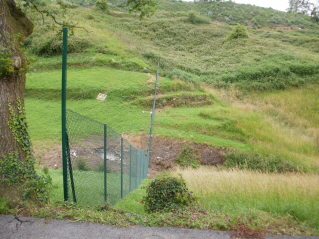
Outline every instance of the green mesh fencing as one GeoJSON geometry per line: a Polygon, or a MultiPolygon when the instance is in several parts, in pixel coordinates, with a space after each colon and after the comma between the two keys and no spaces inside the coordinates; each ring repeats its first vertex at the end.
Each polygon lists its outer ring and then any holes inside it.
{"type": "Polygon", "coordinates": [[[80,204],[94,206],[107,202],[111,204],[114,204],[124,197],[130,192],[138,187],[143,179],[146,178],[149,164],[149,158],[146,154],[146,151],[135,148],[118,133],[110,127],[106,125],[67,109],[66,118],[68,154],[67,159],[68,176],[67,185],[69,198],[80,204]]]}

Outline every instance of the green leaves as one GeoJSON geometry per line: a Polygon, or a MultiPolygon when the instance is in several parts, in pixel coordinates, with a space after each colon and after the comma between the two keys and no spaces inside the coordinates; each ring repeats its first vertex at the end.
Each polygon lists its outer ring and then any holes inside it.
{"type": "Polygon", "coordinates": [[[0,174],[3,176],[0,181],[9,185],[17,184],[21,184],[22,194],[22,199],[25,200],[31,198],[36,199],[40,201],[45,202],[49,200],[50,190],[53,186],[52,185],[52,179],[48,173],[48,169],[46,168],[43,169],[43,176],[39,176],[36,172],[34,168],[34,158],[30,156],[26,157],[25,161],[20,160],[19,154],[16,150],[14,153],[10,153],[1,157],[0,164],[0,174]]]}
{"type": "Polygon", "coordinates": [[[6,183],[9,185],[15,184],[17,183],[21,183],[24,177],[25,175],[26,177],[27,171],[28,171],[26,166],[23,162],[19,160],[19,155],[17,151],[13,153],[9,153],[8,155],[3,155],[1,160],[0,161],[0,174],[2,174],[4,178],[0,180],[1,181],[6,183]]]}
{"type": "Polygon", "coordinates": [[[130,7],[130,12],[140,12],[140,19],[142,19],[145,17],[149,17],[153,15],[155,13],[157,5],[158,5],[157,3],[151,0],[128,0],[128,1],[126,6],[130,7]]]}
{"type": "Polygon", "coordinates": [[[28,132],[25,111],[20,99],[18,99],[15,109],[10,103],[9,106],[10,118],[8,124],[16,140],[21,146],[25,154],[24,160],[22,161],[18,151],[1,156],[0,165],[0,174],[3,176],[0,181],[9,184],[7,185],[18,184],[22,184],[22,197],[24,200],[30,198],[36,199],[42,201],[47,201],[49,198],[49,193],[52,186],[52,180],[48,173],[47,169],[43,169],[44,176],[39,176],[36,172],[34,166],[35,161],[32,153],[31,142],[28,132]]]}
{"type": "Polygon", "coordinates": [[[8,124],[14,136],[17,141],[22,147],[23,151],[25,151],[28,156],[31,156],[32,152],[31,147],[32,146],[31,141],[29,137],[27,126],[26,118],[25,115],[25,111],[24,107],[23,107],[20,99],[18,99],[17,102],[17,114],[15,113],[13,108],[11,104],[9,104],[10,118],[8,124]]]}
{"type": "Polygon", "coordinates": [[[229,40],[241,38],[248,38],[248,36],[247,31],[245,26],[241,25],[236,25],[229,34],[226,39],[229,40]]]}
{"type": "Polygon", "coordinates": [[[182,178],[177,179],[172,177],[167,177],[160,179],[156,179],[149,184],[146,191],[148,195],[144,199],[144,208],[147,213],[156,212],[166,212],[175,211],[182,208],[189,206],[197,200],[192,196],[192,192],[188,191],[188,190],[184,181],[182,178]]]}
{"type": "MultiPolygon", "coordinates": [[[[10,75],[14,72],[13,63],[12,59],[10,58],[12,54],[0,51],[0,75],[10,75]]],[[[2,50],[1,48],[0,50],[2,50]]]]}

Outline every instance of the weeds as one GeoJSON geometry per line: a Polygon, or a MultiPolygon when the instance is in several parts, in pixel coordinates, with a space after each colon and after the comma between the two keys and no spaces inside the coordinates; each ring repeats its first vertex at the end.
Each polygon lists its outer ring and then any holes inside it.
{"type": "Polygon", "coordinates": [[[4,198],[0,197],[0,214],[5,214],[10,212],[9,201],[4,198]]]}
{"type": "Polygon", "coordinates": [[[175,158],[175,162],[180,166],[184,168],[190,167],[193,168],[198,168],[200,165],[200,160],[198,151],[187,145],[184,145],[182,150],[179,155],[175,158]]]}
{"type": "Polygon", "coordinates": [[[308,171],[305,165],[304,166],[301,162],[297,162],[293,160],[286,159],[282,157],[274,155],[262,155],[258,153],[250,152],[233,152],[226,154],[225,159],[226,157],[225,167],[230,168],[246,169],[251,170],[256,170],[262,172],[275,172],[279,173],[288,172],[306,172],[308,171]]]}

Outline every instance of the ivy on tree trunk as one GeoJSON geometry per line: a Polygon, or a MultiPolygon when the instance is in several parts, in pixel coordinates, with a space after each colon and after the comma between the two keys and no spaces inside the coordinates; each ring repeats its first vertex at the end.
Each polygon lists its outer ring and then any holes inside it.
{"type": "MultiPolygon", "coordinates": [[[[14,131],[10,125],[10,118],[12,122],[12,115],[19,115],[21,112],[21,107],[24,107],[24,99],[25,83],[26,79],[25,74],[25,69],[27,64],[27,60],[22,51],[21,48],[22,43],[26,37],[32,33],[33,29],[33,25],[31,21],[16,5],[15,0],[0,0],[0,61],[1,65],[0,70],[0,160],[2,161],[14,154],[19,161],[26,163],[26,158],[29,153],[14,132],[21,130],[17,127],[14,131]]],[[[16,187],[5,186],[2,182],[0,196],[7,196],[11,199],[10,195],[14,194],[14,198],[18,195],[15,191],[16,187]]],[[[0,178],[4,179],[4,175],[0,174],[0,178]]]]}
{"type": "Polygon", "coordinates": [[[25,38],[32,33],[33,25],[29,18],[18,8],[13,0],[0,0],[0,56],[1,62],[6,62],[2,66],[7,68],[1,70],[0,81],[0,156],[7,155],[16,151],[19,153],[20,160],[24,160],[26,155],[22,145],[17,141],[9,125],[10,117],[10,107],[15,114],[19,114],[18,106],[24,105],[25,78],[25,68],[27,64],[27,61],[21,49],[21,45],[25,38]]]}

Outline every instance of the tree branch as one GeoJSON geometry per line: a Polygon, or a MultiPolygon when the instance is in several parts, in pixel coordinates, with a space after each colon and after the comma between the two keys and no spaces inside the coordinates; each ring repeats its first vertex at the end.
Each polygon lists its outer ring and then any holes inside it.
{"type": "Polygon", "coordinates": [[[54,22],[56,24],[64,27],[77,28],[84,29],[87,33],[91,33],[86,28],[77,26],[75,25],[68,24],[62,23],[57,21],[56,17],[48,11],[44,10],[40,10],[33,2],[30,2],[33,8],[42,15],[43,25],[44,23],[44,15],[42,14],[45,14],[50,17],[51,17],[51,18],[54,22]]]}

